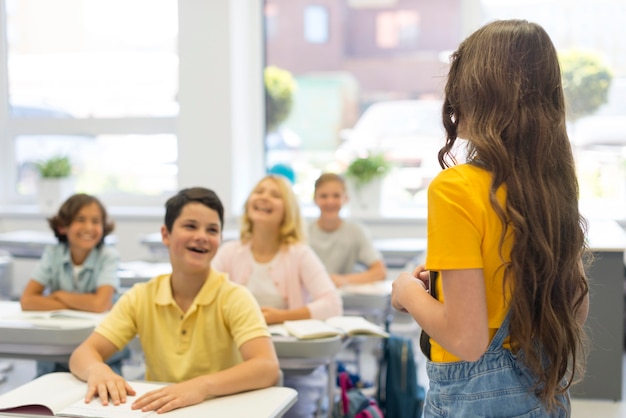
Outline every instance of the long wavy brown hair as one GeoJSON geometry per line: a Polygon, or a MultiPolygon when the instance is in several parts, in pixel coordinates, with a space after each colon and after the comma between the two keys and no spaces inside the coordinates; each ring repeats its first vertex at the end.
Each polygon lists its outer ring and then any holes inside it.
{"type": "Polygon", "coordinates": [[[500,250],[506,231],[512,228],[514,239],[509,262],[503,264],[505,283],[512,288],[510,304],[510,338],[513,349],[537,377],[535,392],[550,410],[558,405],[555,396],[566,391],[571,384],[582,375],[586,353],[586,336],[576,316],[589,289],[582,260],[588,254],[585,242],[586,223],[579,213],[578,200],[578,185],[570,142],[566,131],[565,108],[560,69],[556,51],[547,33],[539,25],[521,20],[505,20],[489,23],[468,37],[453,54],[445,91],[443,119],[447,134],[446,145],[438,152],[441,167],[448,167],[457,133],[468,140],[468,160],[490,171],[492,178],[489,200],[503,225],[500,250]],[[506,187],[507,195],[505,208],[499,205],[494,195],[500,186],[506,187]]]}

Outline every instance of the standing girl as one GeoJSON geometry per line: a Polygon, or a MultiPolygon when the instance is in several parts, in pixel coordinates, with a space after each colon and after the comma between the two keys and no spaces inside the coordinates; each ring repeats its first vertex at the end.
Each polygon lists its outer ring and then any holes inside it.
{"type": "MultiPolygon", "coordinates": [[[[114,295],[119,284],[117,272],[119,260],[116,250],[103,244],[106,236],[113,231],[114,223],[108,219],[106,209],[96,197],[85,194],[75,194],[64,202],[56,215],[48,219],[48,223],[58,240],[58,244],[47,247],[35,268],[31,279],[26,286],[20,300],[22,309],[26,311],[43,310],[72,309],[93,312],[105,312],[112,307],[114,295]]],[[[55,371],[69,371],[67,364],[57,363],[38,362],[38,375],[55,371]]]]}
{"type": "Polygon", "coordinates": [[[392,303],[396,309],[408,311],[430,337],[430,360],[427,365],[430,384],[425,407],[425,416],[570,416],[568,388],[580,374],[583,361],[584,323],[588,310],[588,285],[582,262],[585,249],[585,224],[578,210],[578,187],[571,148],[565,126],[565,108],[559,64],[554,46],[547,34],[539,25],[519,20],[491,22],[467,38],[453,55],[445,91],[443,121],[447,134],[446,144],[439,154],[440,165],[445,168],[430,184],[428,195],[428,247],[426,265],[399,276],[393,284],[392,303]],[[468,140],[468,163],[450,167],[447,160],[458,136],[468,140]],[[434,280],[429,283],[432,297],[427,292],[429,271],[434,280]]]}

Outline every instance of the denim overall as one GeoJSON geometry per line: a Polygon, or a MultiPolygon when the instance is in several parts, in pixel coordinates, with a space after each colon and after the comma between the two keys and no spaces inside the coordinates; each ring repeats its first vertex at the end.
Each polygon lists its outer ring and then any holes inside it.
{"type": "Polygon", "coordinates": [[[490,344],[485,354],[476,362],[435,363],[429,360],[427,364],[427,371],[430,382],[430,387],[427,393],[423,417],[459,417],[466,418],[479,417],[492,418],[499,417],[506,418],[529,417],[569,417],[571,408],[568,394],[559,395],[556,399],[564,405],[565,409],[557,407],[548,413],[543,405],[532,391],[533,379],[528,369],[508,349],[501,347],[509,331],[509,313],[505,319],[490,344]]]}

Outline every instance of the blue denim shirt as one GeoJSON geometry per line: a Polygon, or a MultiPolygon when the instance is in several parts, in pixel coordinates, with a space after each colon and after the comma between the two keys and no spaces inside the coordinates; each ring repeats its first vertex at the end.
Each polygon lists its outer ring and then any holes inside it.
{"type": "Polygon", "coordinates": [[[84,293],[94,293],[99,286],[110,285],[118,290],[119,284],[118,271],[119,255],[115,249],[105,245],[92,249],[83,265],[83,269],[80,273],[78,283],[74,284],[72,263],[68,244],[60,243],[46,248],[40,260],[33,271],[32,278],[44,286],[51,292],[61,290],[84,293]]]}

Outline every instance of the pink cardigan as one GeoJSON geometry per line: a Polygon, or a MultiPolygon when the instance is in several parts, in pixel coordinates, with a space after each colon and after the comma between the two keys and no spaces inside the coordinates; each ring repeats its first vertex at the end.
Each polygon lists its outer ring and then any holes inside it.
{"type": "MultiPolygon", "coordinates": [[[[342,299],[320,260],[311,248],[305,244],[293,244],[278,253],[275,267],[270,273],[279,293],[286,299],[288,309],[295,309],[306,306],[314,319],[325,319],[329,317],[343,315],[342,299]]],[[[250,244],[243,244],[239,241],[229,241],[221,246],[211,264],[214,269],[228,274],[232,281],[246,286],[252,270],[253,260],[250,244]]]]}

